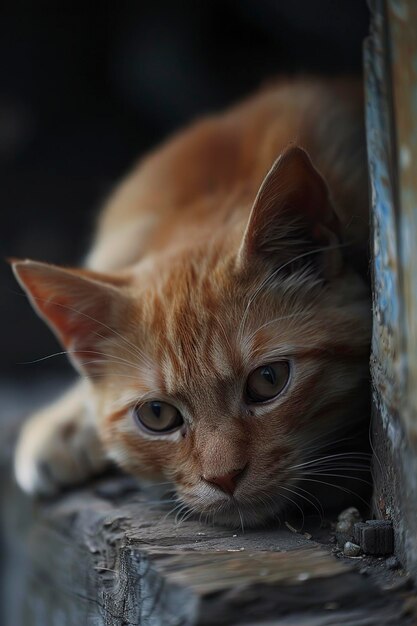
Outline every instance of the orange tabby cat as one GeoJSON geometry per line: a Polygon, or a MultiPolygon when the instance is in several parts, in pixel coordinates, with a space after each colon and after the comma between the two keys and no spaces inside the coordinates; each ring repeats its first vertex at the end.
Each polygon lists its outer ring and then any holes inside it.
{"type": "Polygon", "coordinates": [[[27,493],[50,493],[101,470],[110,458],[135,475],[159,481],[171,481],[179,498],[189,509],[228,524],[262,522],[276,514],[298,494],[302,499],[319,476],[331,476],[337,469],[353,467],[354,456],[336,454],[339,439],[349,440],[366,417],[370,308],[367,286],[356,268],[365,253],[368,227],[366,167],[363,141],[361,89],[354,80],[284,80],[230,110],[194,124],[144,160],[114,192],[100,218],[94,245],[84,269],[68,269],[33,261],[13,261],[13,270],[36,310],[53,329],[81,376],[79,384],[60,400],[32,417],[23,429],[17,449],[15,465],[18,482],[27,493]]]}

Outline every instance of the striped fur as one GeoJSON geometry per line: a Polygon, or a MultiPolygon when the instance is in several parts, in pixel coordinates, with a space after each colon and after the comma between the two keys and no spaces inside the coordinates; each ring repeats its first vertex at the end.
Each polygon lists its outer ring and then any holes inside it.
{"type": "MultiPolygon", "coordinates": [[[[100,217],[95,244],[82,273],[29,262],[17,262],[14,270],[37,310],[55,330],[82,376],[90,382],[87,393],[104,454],[132,473],[159,481],[172,481],[181,502],[203,516],[228,524],[257,524],[279,513],[302,483],[302,473],[296,468],[312,459],[319,449],[354,429],[366,418],[370,311],[367,287],[355,264],[366,248],[367,230],[366,172],[361,131],[361,95],[355,81],[283,81],[224,114],[195,124],[142,162],[114,193],[100,217]],[[245,383],[252,369],[283,358],[291,362],[291,379],[282,395],[268,403],[252,404],[245,401],[245,383]],[[168,435],[149,435],[140,430],[131,415],[134,405],[149,398],[173,402],[184,416],[187,428],[168,435]],[[201,479],[202,475],[221,475],[243,466],[248,466],[233,499],[201,479]],[[330,189],[304,152],[290,147],[292,141],[307,149],[330,189]],[[284,153],[266,178],[275,158],[284,153]]],[[[30,481],[27,458],[46,461],[41,443],[34,452],[24,431],[19,445],[17,467],[26,462],[23,485],[29,492],[38,490],[30,481]]],[[[49,439],[53,441],[53,420],[49,419],[49,439]]]]}

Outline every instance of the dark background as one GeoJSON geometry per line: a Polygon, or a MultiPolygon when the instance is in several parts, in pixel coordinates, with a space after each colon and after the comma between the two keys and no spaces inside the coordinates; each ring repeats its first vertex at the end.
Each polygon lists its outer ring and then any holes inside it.
{"type": "MultiPolygon", "coordinates": [[[[188,120],[237,100],[275,74],[361,72],[362,41],[368,30],[368,13],[365,0],[262,0],[178,1],[87,3],[80,9],[75,3],[29,2],[4,8],[0,13],[0,257],[11,255],[65,264],[78,264],[88,248],[92,225],[102,199],[138,156],[188,120]]],[[[68,369],[64,356],[31,364],[21,364],[59,350],[51,333],[32,313],[4,261],[0,261],[1,317],[0,372],[4,380],[48,376],[68,369]]]]}

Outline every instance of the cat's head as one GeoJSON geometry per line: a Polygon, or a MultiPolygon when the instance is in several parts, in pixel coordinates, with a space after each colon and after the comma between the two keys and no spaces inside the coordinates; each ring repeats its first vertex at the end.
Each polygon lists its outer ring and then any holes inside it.
{"type": "Polygon", "coordinates": [[[56,333],[77,369],[90,380],[100,435],[110,456],[129,472],[161,482],[172,481],[181,504],[218,522],[256,524],[278,513],[297,495],[302,497],[300,479],[309,475],[310,465],[322,446],[339,439],[360,417],[367,391],[370,314],[367,287],[352,269],[341,239],[341,228],[330,201],[326,185],[303,150],[291,147],[274,165],[262,185],[246,223],[231,223],[197,243],[188,242],[113,276],[82,270],[69,270],[31,261],[16,261],[14,270],[36,309],[56,333]]]}

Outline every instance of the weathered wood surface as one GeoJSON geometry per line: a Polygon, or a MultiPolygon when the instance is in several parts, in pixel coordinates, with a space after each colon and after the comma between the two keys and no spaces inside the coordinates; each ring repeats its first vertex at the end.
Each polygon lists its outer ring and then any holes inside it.
{"type": "Polygon", "coordinates": [[[372,5],[372,32],[365,45],[366,120],[371,189],[373,232],[373,303],[374,317],[371,368],[374,390],[373,440],[375,449],[374,468],[375,485],[374,510],[378,518],[393,519],[397,552],[417,580],[417,339],[417,139],[417,5],[414,0],[373,0],[372,5]]]}
{"type": "Polygon", "coordinates": [[[5,624],[12,626],[149,625],[173,626],[203,624],[243,624],[273,618],[273,624],[308,623],[339,624],[343,623],[368,624],[412,624],[411,615],[407,616],[401,596],[394,593],[387,595],[368,577],[362,576],[350,566],[343,563],[314,541],[282,529],[244,533],[203,526],[193,520],[178,526],[157,501],[149,500],[149,492],[124,493],[125,481],[122,477],[119,481],[120,495],[103,498],[99,489],[84,488],[66,495],[52,503],[36,504],[29,511],[27,501],[11,487],[5,494],[5,541],[9,547],[9,565],[18,557],[15,575],[7,568],[12,584],[19,584],[20,596],[10,609],[5,624]]]}

